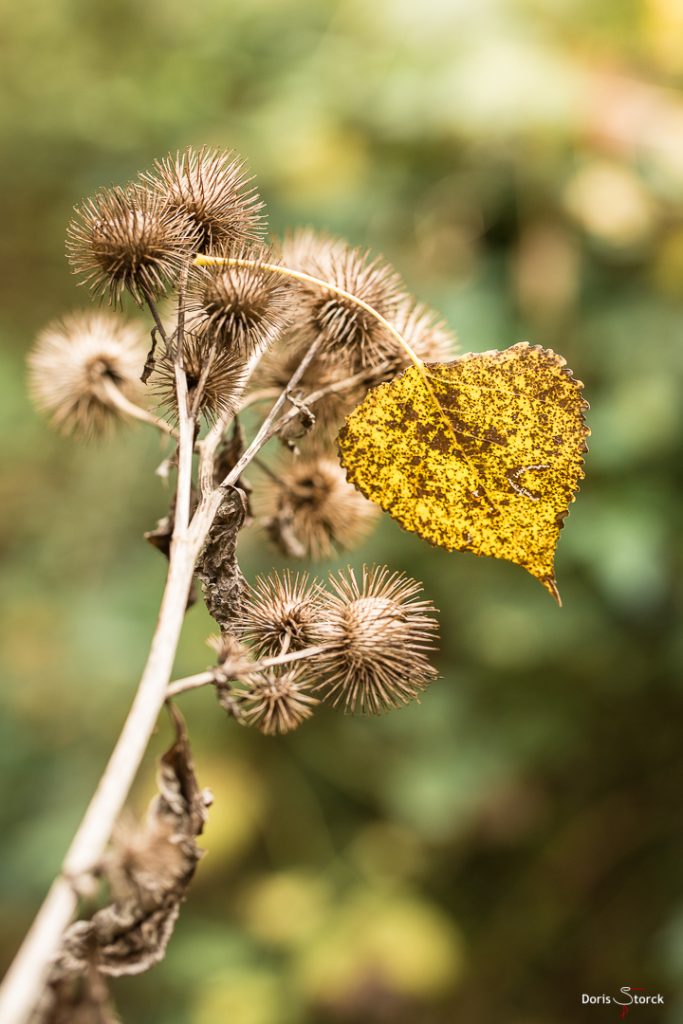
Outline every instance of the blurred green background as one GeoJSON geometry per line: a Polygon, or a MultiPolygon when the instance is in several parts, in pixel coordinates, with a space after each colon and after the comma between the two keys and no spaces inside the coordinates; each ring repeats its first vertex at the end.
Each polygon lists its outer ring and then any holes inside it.
{"type": "MultiPolygon", "coordinates": [[[[234,725],[201,690],[184,698],[200,780],[216,793],[203,860],[164,963],[146,975],[115,984],[115,996],[126,1024],[446,1024],[561,1024],[618,1017],[616,1007],[581,1008],[581,993],[615,993],[627,983],[665,994],[664,1010],[633,1010],[634,1019],[683,1022],[682,766],[681,495],[683,337],[683,4],[678,0],[343,0],[154,0],[105,4],[82,0],[1,0],[1,308],[3,467],[1,501],[3,678],[0,729],[2,959],[7,964],[56,869],[117,734],[146,653],[163,581],[164,561],[140,537],[164,512],[168,497],[154,473],[160,442],[138,426],[86,447],[53,436],[25,396],[24,354],[44,321],[86,303],[62,258],[65,227],[73,204],[102,184],[124,182],[165,152],[193,143],[234,147],[247,157],[268,204],[272,231],[309,222],[381,251],[397,266],[415,293],[444,313],[467,352],[528,340],[558,349],[586,384],[593,434],[585,481],[560,542],[557,574],[565,605],[561,612],[529,576],[509,564],[435,551],[387,521],[351,562],[382,561],[418,577],[442,612],[441,679],[418,705],[375,720],[322,712],[289,738],[270,739],[234,725]]],[[[189,615],[176,674],[205,668],[211,621],[198,606],[189,615]]],[[[241,547],[248,576],[281,563],[255,533],[241,547]]],[[[154,782],[151,755],[134,801],[143,808],[154,782]]],[[[150,755],[160,752],[170,732],[163,721],[150,755]]]]}

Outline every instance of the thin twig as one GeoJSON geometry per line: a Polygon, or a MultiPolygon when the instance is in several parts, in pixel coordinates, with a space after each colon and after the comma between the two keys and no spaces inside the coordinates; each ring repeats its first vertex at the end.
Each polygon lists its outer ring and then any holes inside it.
{"type": "Polygon", "coordinates": [[[176,680],[168,686],[166,696],[168,700],[176,697],[181,694],[197,688],[216,683],[218,668],[209,670],[176,680]]]}
{"type": "MultiPolygon", "coordinates": [[[[301,401],[307,408],[314,405],[319,401],[332,394],[342,393],[363,384],[372,385],[373,381],[381,379],[387,371],[392,368],[392,363],[387,361],[373,368],[371,371],[365,370],[347,378],[337,381],[315,391],[306,396],[301,401]]],[[[268,436],[269,439],[280,432],[284,426],[300,414],[300,409],[294,408],[284,413],[282,417],[273,425],[268,436]]]]}
{"type": "Polygon", "coordinates": [[[156,328],[168,349],[169,341],[168,337],[154,300],[151,294],[145,291],[145,300],[155,322],[156,328]]]}
{"type": "Polygon", "coordinates": [[[207,380],[214,363],[215,357],[215,346],[212,346],[205,363],[202,368],[200,376],[194,391],[191,409],[191,414],[195,419],[198,414],[201,400],[203,396],[207,380]]]}
{"type": "Polygon", "coordinates": [[[179,424],[178,467],[178,486],[174,520],[173,540],[184,540],[190,520],[190,513],[194,443],[194,430],[195,422],[189,406],[186,374],[183,365],[185,307],[185,292],[189,267],[187,262],[181,272],[178,291],[177,343],[174,365],[179,424]]]}
{"type": "Polygon", "coordinates": [[[177,439],[179,434],[172,425],[140,406],[127,399],[114,382],[105,378],[102,382],[108,401],[126,416],[155,427],[162,432],[177,439]]]}
{"type": "Polygon", "coordinates": [[[201,673],[179,679],[170,684],[167,691],[167,698],[171,699],[185,692],[222,681],[274,667],[326,653],[330,649],[326,646],[320,645],[250,662],[246,661],[225,666],[219,666],[201,673]]]}
{"type": "Polygon", "coordinates": [[[288,398],[303,376],[319,350],[321,343],[321,339],[319,335],[309,347],[288,383],[272,406],[253,439],[234,467],[221,483],[221,487],[229,487],[236,483],[244,469],[272,435],[271,429],[288,398]]]}
{"type": "MultiPolygon", "coordinates": [[[[218,418],[202,440],[198,441],[196,446],[200,454],[198,476],[201,495],[206,499],[214,490],[215,485],[214,476],[214,463],[216,451],[233,416],[232,412],[228,412],[222,417],[218,418]]],[[[262,356],[262,351],[257,351],[251,356],[246,369],[246,380],[248,380],[257,366],[262,356]]]]}

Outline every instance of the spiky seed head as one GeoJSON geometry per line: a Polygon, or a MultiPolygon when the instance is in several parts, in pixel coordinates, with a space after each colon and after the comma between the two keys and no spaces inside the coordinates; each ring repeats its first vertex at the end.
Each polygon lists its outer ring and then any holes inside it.
{"type": "Polygon", "coordinates": [[[311,684],[309,675],[303,666],[295,665],[285,669],[280,668],[268,670],[244,679],[233,691],[233,697],[238,701],[241,712],[240,721],[248,725],[256,725],[263,734],[270,735],[284,734],[293,731],[305,720],[311,717],[314,709],[320,702],[310,691],[311,684]]]}
{"type": "Polygon", "coordinates": [[[352,569],[329,577],[334,592],[328,594],[313,634],[316,644],[330,645],[326,661],[328,674],[321,686],[324,697],[336,705],[343,702],[346,710],[378,714],[418,698],[420,693],[438,674],[428,661],[427,652],[433,650],[438,628],[432,603],[418,597],[422,589],[418,582],[385,567],[363,568],[360,582],[352,569]]]}
{"type": "Polygon", "coordinates": [[[124,291],[128,290],[140,304],[147,295],[157,298],[176,280],[182,263],[196,247],[196,229],[184,214],[168,207],[158,195],[131,186],[102,189],[76,209],[67,231],[67,254],[75,273],[79,274],[96,294],[107,295],[111,304],[119,304],[124,291]]]}
{"type": "Polygon", "coordinates": [[[280,467],[276,478],[264,486],[263,494],[270,516],[267,522],[267,529],[271,538],[284,553],[291,557],[319,560],[333,556],[340,550],[348,550],[364,540],[375,524],[380,513],[378,507],[366,500],[347,480],[344,472],[336,460],[327,455],[314,453],[308,456],[289,460],[280,467]]]}
{"type": "MultiPolygon", "coordinates": [[[[342,354],[356,371],[371,367],[395,356],[396,341],[372,314],[350,299],[317,285],[302,285],[303,299],[300,308],[311,337],[320,337],[323,351],[332,359],[342,354]]],[[[360,250],[335,246],[327,255],[315,276],[320,277],[366,303],[382,316],[391,322],[404,295],[399,278],[388,265],[360,250]]]]}
{"type": "MultiPolygon", "coordinates": [[[[292,287],[287,280],[263,267],[263,262],[270,262],[267,250],[252,246],[239,249],[233,258],[248,260],[251,265],[215,265],[193,268],[188,291],[188,312],[190,323],[200,328],[218,344],[246,355],[267,347],[274,341],[286,326],[292,305],[292,287]]],[[[224,250],[219,254],[225,256],[228,251],[224,250]]]]}
{"type": "Polygon", "coordinates": [[[254,586],[248,592],[243,600],[239,631],[241,639],[254,645],[260,655],[275,655],[292,650],[300,650],[310,645],[310,629],[317,612],[321,594],[320,584],[315,580],[310,580],[307,573],[298,574],[286,569],[282,574],[274,571],[266,577],[258,577],[254,586]]]}
{"type": "Polygon", "coordinates": [[[243,161],[234,152],[215,150],[204,147],[199,150],[190,147],[155,162],[153,171],[140,175],[143,186],[161,198],[171,209],[189,217],[198,230],[197,252],[213,252],[218,246],[238,247],[245,242],[260,237],[263,231],[263,203],[245,170],[243,161]]]}
{"type": "MultiPolygon", "coordinates": [[[[201,389],[198,410],[210,421],[229,416],[237,411],[246,381],[246,366],[244,360],[237,354],[213,343],[205,333],[186,330],[183,343],[183,364],[187,380],[189,404],[193,403],[201,382],[201,389]]],[[[175,365],[173,355],[165,353],[156,359],[155,369],[149,384],[155,392],[162,407],[176,419],[178,414],[175,381],[175,365]]]]}
{"type": "Polygon", "coordinates": [[[87,437],[102,433],[121,416],[112,389],[117,389],[127,400],[134,401],[142,396],[143,389],[139,379],[146,355],[145,332],[139,325],[108,313],[74,313],[61,320],[51,323],[40,333],[28,358],[30,392],[37,408],[50,415],[52,425],[64,433],[87,437]]]}

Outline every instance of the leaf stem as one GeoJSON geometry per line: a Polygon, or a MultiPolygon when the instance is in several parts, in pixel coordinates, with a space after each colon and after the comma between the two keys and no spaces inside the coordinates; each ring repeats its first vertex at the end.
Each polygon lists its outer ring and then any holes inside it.
{"type": "Polygon", "coordinates": [[[343,298],[362,309],[370,315],[388,331],[418,368],[423,367],[423,362],[397,328],[371,305],[347,290],[323,279],[287,266],[238,257],[220,257],[208,255],[197,255],[193,263],[198,266],[211,266],[222,265],[242,267],[258,267],[263,270],[293,279],[306,284],[312,284],[321,289],[330,292],[343,298]]]}
{"type": "Polygon", "coordinates": [[[243,471],[273,434],[272,429],[280,413],[290,394],[300,381],[319,350],[321,343],[320,336],[312,342],[292,376],[288,384],[282,391],[267,414],[253,439],[234,467],[221,483],[221,487],[228,487],[234,485],[243,471]]]}
{"type": "Polygon", "coordinates": [[[173,426],[166,421],[156,416],[151,412],[131,401],[123,394],[113,380],[103,379],[103,385],[107,400],[124,415],[155,427],[162,432],[177,439],[178,433],[173,426]]]}

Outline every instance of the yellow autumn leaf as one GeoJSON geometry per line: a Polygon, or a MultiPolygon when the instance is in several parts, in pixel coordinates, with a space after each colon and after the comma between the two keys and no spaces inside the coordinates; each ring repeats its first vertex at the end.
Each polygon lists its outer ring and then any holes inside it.
{"type": "Polygon", "coordinates": [[[560,530],[583,474],[582,466],[588,432],[583,415],[587,405],[581,394],[582,384],[573,378],[563,358],[546,349],[522,343],[505,350],[466,355],[451,362],[411,366],[395,379],[370,390],[362,403],[347,417],[338,439],[341,460],[350,481],[402,525],[438,546],[511,560],[537,578],[560,603],[554,573],[554,554],[560,530]]]}

